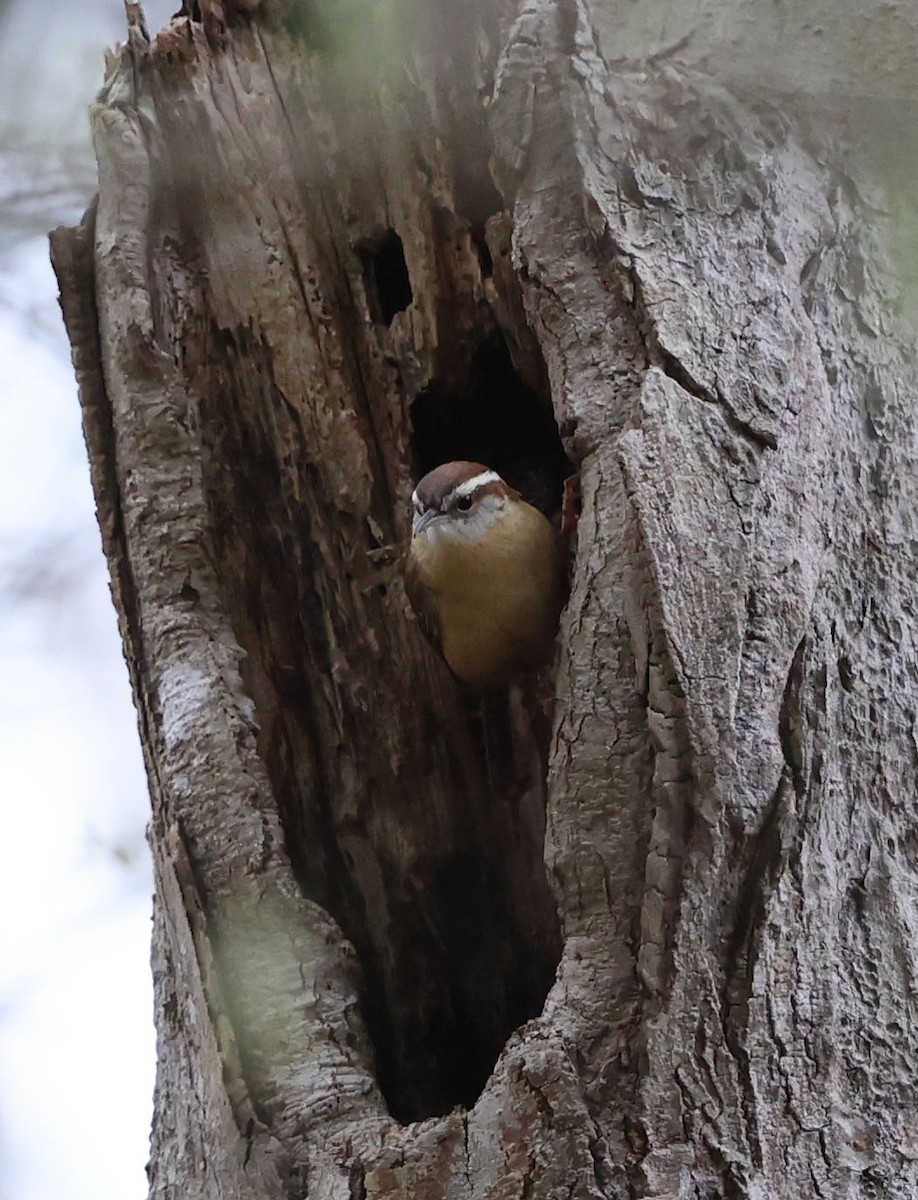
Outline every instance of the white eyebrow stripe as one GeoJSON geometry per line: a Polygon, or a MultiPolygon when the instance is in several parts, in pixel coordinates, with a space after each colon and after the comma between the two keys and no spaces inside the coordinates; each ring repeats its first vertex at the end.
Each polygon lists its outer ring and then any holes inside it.
{"type": "Polygon", "coordinates": [[[411,496],[411,502],[414,507],[418,507],[420,502],[417,489],[415,489],[411,496]]]}
{"type": "Polygon", "coordinates": [[[458,484],[450,493],[450,497],[460,498],[469,496],[482,486],[501,481],[501,477],[492,470],[488,470],[458,484]]]}

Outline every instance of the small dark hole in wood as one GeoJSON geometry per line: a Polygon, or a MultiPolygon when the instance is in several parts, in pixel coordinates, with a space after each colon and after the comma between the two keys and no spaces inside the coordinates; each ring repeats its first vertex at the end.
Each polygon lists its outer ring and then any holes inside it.
{"type": "Polygon", "coordinates": [[[395,314],[406,309],[411,304],[413,297],[402,241],[394,229],[388,229],[380,239],[357,248],[363,267],[364,279],[371,316],[375,322],[390,325],[395,314]]]}
{"type": "Polygon", "coordinates": [[[841,685],[845,691],[850,692],[854,689],[854,673],[851,662],[847,655],[842,655],[838,660],[837,664],[839,677],[841,685]]]}
{"type": "Polygon", "coordinates": [[[478,256],[482,277],[487,280],[493,276],[493,259],[486,238],[483,225],[473,225],[470,229],[470,235],[478,256]]]}

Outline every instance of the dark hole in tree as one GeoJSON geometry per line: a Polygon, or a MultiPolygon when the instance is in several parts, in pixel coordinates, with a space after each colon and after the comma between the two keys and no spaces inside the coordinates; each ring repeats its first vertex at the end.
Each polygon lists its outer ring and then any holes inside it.
{"type": "Polygon", "coordinates": [[[371,315],[377,323],[390,325],[395,314],[406,309],[411,304],[413,297],[402,241],[394,229],[388,229],[380,239],[358,248],[363,267],[364,279],[371,315]]]}
{"type": "Polygon", "coordinates": [[[470,236],[478,257],[482,278],[487,279],[493,277],[493,259],[486,239],[485,228],[483,224],[479,224],[470,226],[470,236]]]}
{"type": "MultiPolygon", "coordinates": [[[[378,578],[359,555],[328,568],[328,545],[322,554],[322,485],[290,408],[273,385],[271,352],[243,329],[196,339],[202,439],[215,554],[237,635],[246,652],[246,681],[258,715],[260,752],[268,768],[284,826],[286,846],[303,892],[330,913],[356,948],[364,983],[360,1004],[376,1051],[376,1073],[392,1114],[402,1122],[421,1119],[474,1104],[512,1030],[540,1013],[561,953],[559,922],[544,869],[545,722],[528,696],[511,691],[482,697],[448,688],[412,704],[397,663],[373,675],[355,653],[355,674],[336,684],[330,647],[360,644],[359,614],[339,599],[353,588],[399,620],[400,587],[377,593],[378,578]]],[[[412,409],[417,472],[459,455],[487,462],[545,511],[557,509],[567,465],[546,395],[519,380],[502,339],[493,333],[418,397],[412,409]]]]}
{"type": "MultiPolygon", "coordinates": [[[[507,693],[478,696],[468,693],[464,699],[471,734],[482,766],[483,803],[479,815],[459,815],[477,826],[468,848],[429,863],[416,895],[405,894],[400,909],[392,909],[392,926],[418,931],[401,942],[399,973],[410,981],[421,1002],[409,1047],[385,1032],[390,1016],[374,1005],[374,981],[368,980],[365,1010],[377,1051],[379,1080],[393,1114],[405,1121],[444,1112],[457,1103],[472,1106],[512,1031],[540,1013],[560,955],[560,927],[544,869],[544,789],[549,723],[530,694],[515,698],[507,693]],[[522,783],[519,760],[529,755],[529,777],[522,783]],[[432,982],[431,969],[444,974],[432,982]]],[[[560,508],[564,479],[571,473],[548,399],[524,383],[515,371],[504,339],[496,331],[485,338],[461,371],[454,368],[450,385],[435,380],[411,405],[416,475],[458,457],[478,461],[495,469],[528,500],[551,516],[560,508]]],[[[443,736],[433,725],[425,736],[432,744],[443,736]]]]}
{"type": "Polygon", "coordinates": [[[564,481],[573,471],[565,453],[550,404],[522,380],[514,369],[505,340],[496,333],[485,339],[473,356],[464,387],[445,387],[435,381],[418,396],[411,407],[417,477],[453,458],[478,461],[495,470],[529,502],[551,517],[560,510],[564,481]]]}

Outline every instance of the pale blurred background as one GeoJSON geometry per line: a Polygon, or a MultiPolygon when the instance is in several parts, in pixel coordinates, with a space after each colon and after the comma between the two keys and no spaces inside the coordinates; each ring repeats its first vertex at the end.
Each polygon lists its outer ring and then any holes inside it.
{"type": "MultiPolygon", "coordinates": [[[[0,806],[0,1196],[5,1200],[143,1200],[155,1059],[149,957],[151,878],[144,833],[148,804],[134,717],[95,520],[73,374],[48,257],[47,230],[79,219],[93,192],[95,177],[86,111],[103,78],[103,49],[123,37],[122,0],[0,0],[0,806]]],[[[150,0],[144,6],[150,32],[162,26],[178,3],[150,0]]]]}

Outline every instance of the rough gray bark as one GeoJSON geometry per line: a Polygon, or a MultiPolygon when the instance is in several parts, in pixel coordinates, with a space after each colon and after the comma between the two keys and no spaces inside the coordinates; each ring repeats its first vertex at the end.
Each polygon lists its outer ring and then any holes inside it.
{"type": "MultiPolygon", "coordinates": [[[[80,230],[56,233],[53,248],[77,368],[99,511],[150,773],[157,886],[154,961],[160,1050],[150,1195],[191,1197],[910,1197],[918,1191],[916,762],[914,352],[889,261],[897,189],[881,144],[867,154],[851,97],[898,95],[895,55],[847,64],[817,20],[737,5],[679,6],[549,0],[290,8],[208,2],[148,41],[137,13],[93,115],[100,174],[99,205],[80,230]],[[422,642],[406,607],[398,566],[413,475],[440,458],[471,456],[555,481],[564,469],[549,412],[581,477],[584,502],[570,603],[563,618],[547,769],[537,707],[523,688],[480,702],[466,695],[422,642]]],[[[886,4],[883,30],[894,49],[918,42],[906,11],[886,4]]],[[[842,40],[860,17],[833,5],[842,40]]]]}

